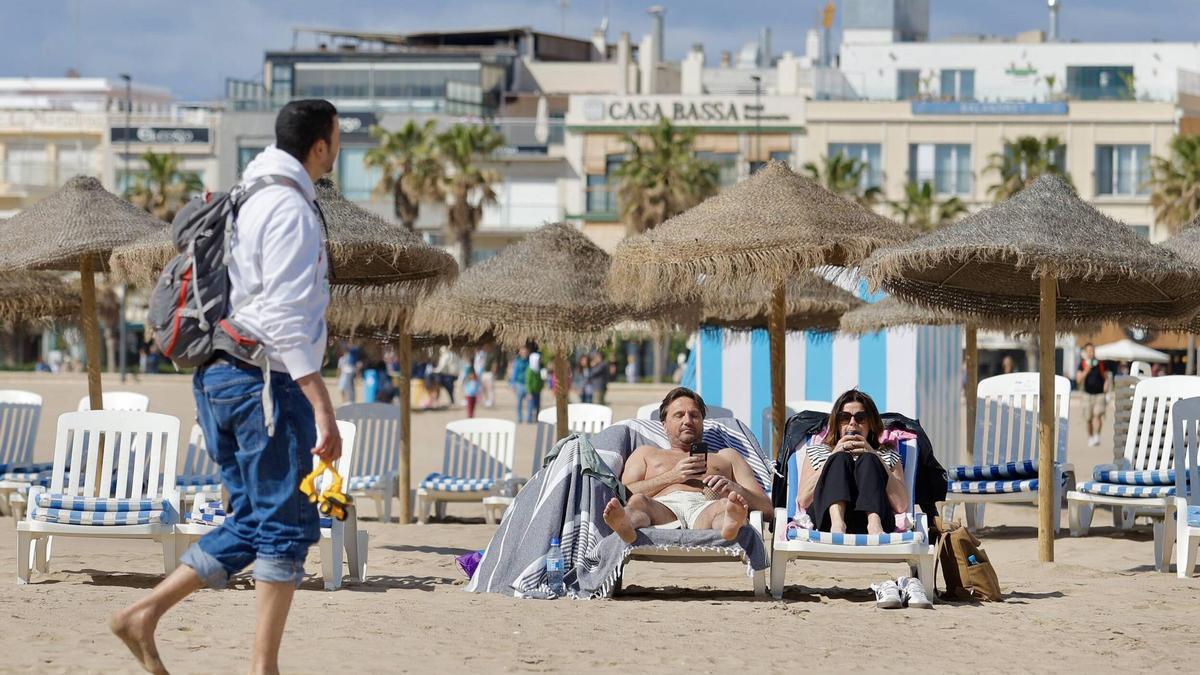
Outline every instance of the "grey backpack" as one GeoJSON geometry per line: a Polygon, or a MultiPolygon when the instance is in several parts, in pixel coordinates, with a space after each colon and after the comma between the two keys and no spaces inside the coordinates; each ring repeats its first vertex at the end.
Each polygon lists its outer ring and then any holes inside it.
{"type": "Polygon", "coordinates": [[[197,368],[208,362],[218,350],[244,361],[267,368],[262,346],[228,319],[231,309],[228,264],[238,211],[245,202],[261,189],[274,185],[285,185],[297,190],[302,188],[285,176],[265,176],[245,184],[240,184],[227,193],[217,192],[195,197],[178,212],[172,224],[172,237],[178,254],[165,267],[151,295],[148,317],[158,349],[179,368],[197,368]]]}

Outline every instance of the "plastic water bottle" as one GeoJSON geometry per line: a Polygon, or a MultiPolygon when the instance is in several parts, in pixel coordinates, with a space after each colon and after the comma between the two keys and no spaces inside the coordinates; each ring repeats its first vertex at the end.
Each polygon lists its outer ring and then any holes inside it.
{"type": "Polygon", "coordinates": [[[968,566],[974,566],[979,564],[979,562],[974,554],[972,554],[967,557],[968,566]]]}
{"type": "Polygon", "coordinates": [[[564,566],[559,537],[551,538],[549,549],[545,557],[545,566],[549,591],[557,597],[563,597],[567,594],[564,582],[564,566]]]}

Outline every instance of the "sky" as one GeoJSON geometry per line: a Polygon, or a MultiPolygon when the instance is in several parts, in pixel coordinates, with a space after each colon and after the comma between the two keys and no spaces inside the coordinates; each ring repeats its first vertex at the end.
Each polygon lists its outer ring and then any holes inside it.
{"type": "MultiPolygon", "coordinates": [[[[294,26],[401,32],[529,25],[544,31],[587,37],[607,13],[610,41],[621,31],[629,31],[635,42],[651,28],[645,8],[655,2],[666,8],[666,58],[676,61],[695,43],[703,43],[710,63],[716,62],[722,49],[736,53],[743,44],[756,40],[762,26],[772,27],[774,51],[804,52],[804,32],[815,25],[824,0],[566,0],[565,12],[559,0],[141,0],[0,0],[4,15],[0,25],[0,76],[61,76],[73,67],[84,76],[111,77],[130,72],[136,82],[168,87],[181,100],[195,101],[221,98],[226,78],[259,80],[264,51],[290,48],[294,26]]],[[[1091,41],[1193,41],[1200,38],[1200,0],[1061,0],[1060,31],[1061,38],[1091,41]]],[[[1012,35],[1022,30],[1047,28],[1046,0],[931,0],[931,32],[934,39],[965,33],[1012,35]]]]}

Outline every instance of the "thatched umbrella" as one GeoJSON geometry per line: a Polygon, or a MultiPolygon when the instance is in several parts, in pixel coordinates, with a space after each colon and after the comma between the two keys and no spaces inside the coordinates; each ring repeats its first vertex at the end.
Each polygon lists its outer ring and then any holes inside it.
{"type": "Polygon", "coordinates": [[[909,240],[914,233],[864,207],[836,195],[809,178],[795,174],[782,162],[771,162],[750,178],[641,235],[624,240],[615,251],[611,281],[614,298],[641,306],[663,299],[713,301],[760,286],[770,289],[771,319],[769,326],[772,373],[771,389],[776,446],[781,445],[785,418],[784,373],[786,298],[784,282],[796,275],[822,265],[854,266],[876,248],[909,240]]]}
{"type": "Polygon", "coordinates": [[[0,270],[79,271],[81,276],[81,300],[80,313],[86,349],[89,395],[93,410],[102,409],[99,332],[97,324],[94,270],[105,270],[111,250],[162,228],[162,223],[149,214],[104,189],[98,180],[91,177],[79,176],[69,180],[63,187],[5,222],[3,236],[0,240],[0,270]]]}
{"type": "Polygon", "coordinates": [[[415,331],[478,339],[490,332],[500,344],[516,349],[532,338],[555,351],[557,431],[560,437],[567,435],[567,383],[569,376],[567,356],[573,347],[602,345],[617,322],[631,317],[628,309],[614,302],[608,295],[609,256],[575,228],[562,223],[546,225],[493,257],[465,270],[456,283],[419,305],[412,321],[415,331]]]}
{"type": "MultiPolygon", "coordinates": [[[[864,304],[857,296],[814,273],[805,271],[786,281],[785,327],[787,331],[837,331],[842,316],[864,304]]],[[[756,287],[739,289],[720,301],[705,303],[700,313],[703,324],[738,330],[766,329],[770,321],[772,288],[760,281],[756,287]]]]}
{"type": "MultiPolygon", "coordinates": [[[[11,325],[46,322],[79,315],[81,303],[79,286],[66,281],[61,274],[50,272],[0,272],[0,323],[11,325]]],[[[0,223],[0,232],[4,226],[0,223]]]]}
{"type": "MultiPolygon", "coordinates": [[[[338,322],[331,326],[331,335],[353,335],[358,330],[386,335],[396,340],[401,361],[401,392],[407,384],[411,373],[411,342],[407,331],[408,313],[418,298],[457,276],[457,265],[452,256],[440,249],[428,245],[417,235],[346,200],[328,178],[322,178],[315,183],[318,204],[324,218],[327,249],[329,253],[331,285],[330,314],[338,322]]],[[[161,231],[115,251],[112,257],[113,269],[126,280],[146,285],[153,284],[162,268],[176,253],[168,231],[161,231]]],[[[408,496],[411,490],[410,466],[411,446],[411,406],[407,394],[401,397],[400,495],[402,495],[400,517],[403,523],[412,518],[408,496]]]]}
{"type": "MultiPolygon", "coordinates": [[[[1165,248],[1175,252],[1183,259],[1195,265],[1200,265],[1200,216],[1194,219],[1179,233],[1161,244],[1165,248]]],[[[1187,361],[1187,374],[1193,374],[1197,372],[1196,363],[1197,359],[1196,340],[1196,335],[1200,333],[1200,316],[1196,316],[1183,323],[1175,322],[1153,324],[1154,328],[1177,331],[1187,333],[1188,338],[1187,361]]]]}
{"type": "Polygon", "coordinates": [[[872,283],[904,299],[928,307],[939,307],[980,317],[1039,322],[1041,359],[1039,484],[1046,488],[1039,491],[1039,551],[1042,561],[1053,561],[1052,480],[1055,441],[1053,389],[1055,328],[1100,320],[1187,317],[1200,308],[1200,271],[1174,253],[1154,246],[1136,235],[1131,228],[1103,214],[1079,198],[1069,184],[1057,176],[1043,176],[1010,199],[907,244],[876,252],[861,268],[872,283]]]}

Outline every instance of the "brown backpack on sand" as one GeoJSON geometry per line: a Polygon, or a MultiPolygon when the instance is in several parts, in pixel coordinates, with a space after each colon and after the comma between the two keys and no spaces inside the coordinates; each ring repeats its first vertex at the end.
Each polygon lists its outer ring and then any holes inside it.
{"type": "Polygon", "coordinates": [[[940,599],[953,600],[1002,601],[1000,586],[996,573],[984,551],[979,547],[980,541],[959,522],[946,522],[936,517],[934,526],[941,534],[938,545],[934,576],[935,592],[940,599]],[[945,583],[945,591],[937,592],[937,569],[940,565],[945,583]],[[976,561],[973,565],[969,559],[973,555],[976,561]]]}

